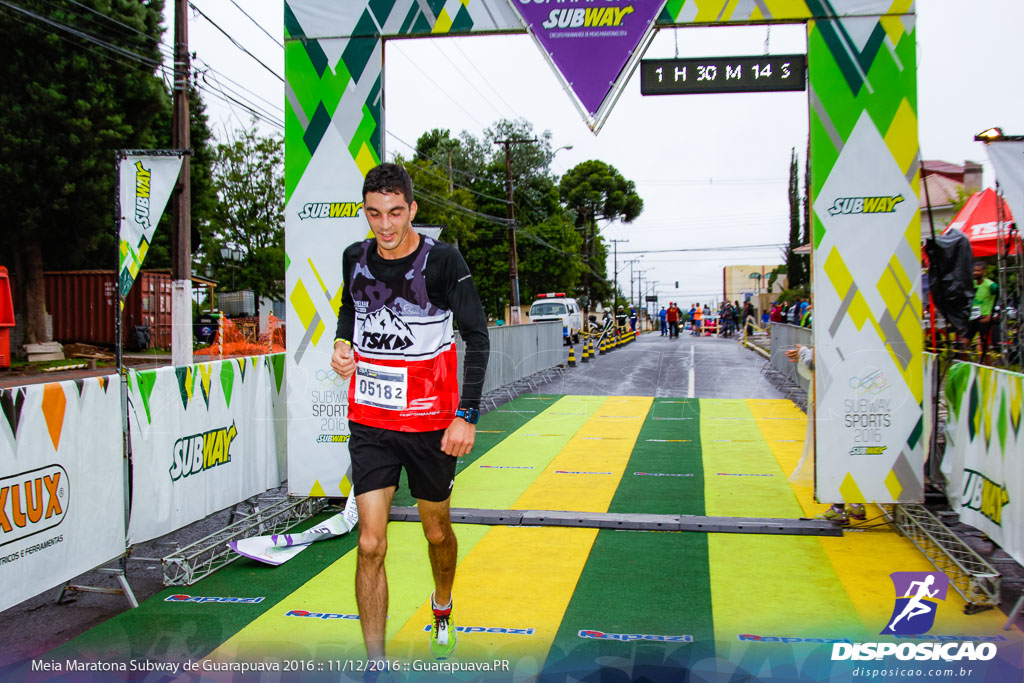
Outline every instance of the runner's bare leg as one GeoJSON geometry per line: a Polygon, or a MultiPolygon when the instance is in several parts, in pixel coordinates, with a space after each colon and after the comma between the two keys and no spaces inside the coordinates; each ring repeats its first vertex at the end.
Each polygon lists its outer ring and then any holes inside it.
{"type": "Polygon", "coordinates": [[[356,576],[356,596],[362,631],[368,659],[382,659],[384,655],[386,618],[388,607],[388,588],[384,562],[387,548],[387,525],[392,499],[397,488],[389,487],[357,495],[356,499],[359,516],[359,534],[356,576]]]}
{"type": "Polygon", "coordinates": [[[435,592],[434,599],[437,605],[446,605],[450,602],[457,560],[457,541],[450,519],[450,498],[441,502],[418,500],[418,509],[425,536],[428,542],[428,551],[435,584],[435,592]]]}

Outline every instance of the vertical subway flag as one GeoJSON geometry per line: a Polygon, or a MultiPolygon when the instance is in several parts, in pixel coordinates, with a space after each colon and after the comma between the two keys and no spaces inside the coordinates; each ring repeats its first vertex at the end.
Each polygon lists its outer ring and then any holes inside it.
{"type": "Polygon", "coordinates": [[[1011,141],[996,141],[986,145],[986,150],[995,170],[998,183],[1014,216],[1024,216],[1024,141],[1013,140],[1011,141]]]}
{"type": "Polygon", "coordinates": [[[599,130],[626,80],[652,34],[655,19],[665,4],[665,0],[609,0],[603,3],[593,3],[588,0],[567,0],[556,3],[538,3],[533,0],[517,0],[515,4],[530,32],[564,84],[575,94],[584,117],[594,132],[599,130]]]}
{"type": "Polygon", "coordinates": [[[182,155],[162,156],[128,155],[119,159],[120,226],[119,287],[122,300],[127,296],[144,260],[157,225],[177,180],[182,163],[182,155]]]}

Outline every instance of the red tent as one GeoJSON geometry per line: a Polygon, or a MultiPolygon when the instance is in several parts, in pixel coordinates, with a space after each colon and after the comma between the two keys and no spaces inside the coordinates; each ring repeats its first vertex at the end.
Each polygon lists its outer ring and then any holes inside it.
{"type": "MultiPolygon", "coordinates": [[[[1015,222],[1007,203],[992,189],[988,188],[972,195],[964,206],[944,232],[955,228],[960,230],[969,238],[974,256],[978,258],[996,255],[1001,218],[1003,240],[1008,242],[1010,226],[1015,222]]],[[[1009,253],[1017,253],[1011,246],[1009,253]]]]}

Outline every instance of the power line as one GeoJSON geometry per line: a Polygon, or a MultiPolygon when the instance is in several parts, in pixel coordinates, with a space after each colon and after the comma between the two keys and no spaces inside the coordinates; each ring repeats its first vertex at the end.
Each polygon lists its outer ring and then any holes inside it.
{"type": "Polygon", "coordinates": [[[437,41],[431,41],[431,43],[442,56],[446,59],[469,86],[492,108],[499,117],[503,115],[501,111],[495,106],[487,96],[483,94],[454,61],[446,54],[437,41]]]}
{"type": "MultiPolygon", "coordinates": [[[[99,11],[75,0],[64,0],[68,3],[80,7],[89,12],[104,18],[109,22],[117,26],[127,29],[127,31],[121,31],[121,35],[133,35],[141,37],[144,45],[148,43],[155,43],[157,48],[167,56],[172,56],[172,50],[168,47],[162,44],[158,38],[145,33],[130,25],[122,22],[99,11]]],[[[61,10],[66,11],[80,18],[85,18],[96,23],[93,19],[84,16],[80,14],[76,14],[67,8],[59,5],[52,1],[47,4],[60,7],[61,10]]]]}
{"type": "Polygon", "coordinates": [[[475,116],[466,109],[443,88],[425,71],[415,61],[410,59],[408,62],[425,77],[428,81],[434,85],[437,91],[444,95],[476,123],[482,129],[487,128],[475,116]]]}
{"type": "Polygon", "coordinates": [[[205,19],[215,28],[219,31],[237,48],[250,57],[259,64],[276,78],[284,84],[284,78],[268,66],[240,43],[222,28],[192,2],[187,5],[205,19]]]}
{"type": "Polygon", "coordinates": [[[490,81],[475,65],[475,60],[471,59],[462,49],[458,42],[454,41],[452,43],[463,56],[468,64],[477,72],[483,80],[493,91],[508,109],[512,116],[516,116],[516,110],[504,98],[499,90],[492,85],[490,81]]]}
{"type": "MultiPolygon", "coordinates": [[[[283,115],[284,109],[280,102],[272,102],[246,86],[218,71],[202,58],[197,58],[196,61],[202,64],[204,69],[216,75],[220,79],[228,81],[253,97],[260,100],[273,108],[274,113],[279,113],[283,115]]],[[[239,91],[232,89],[236,92],[239,91]]]]}
{"type": "Polygon", "coordinates": [[[214,71],[210,73],[214,81],[212,85],[206,80],[206,73],[200,72],[203,84],[196,83],[197,87],[202,87],[204,91],[218,96],[222,99],[238,105],[260,120],[282,130],[284,129],[284,121],[276,116],[277,112],[269,112],[251,102],[242,101],[245,95],[233,89],[226,86],[219,81],[218,76],[214,71]],[[231,92],[235,96],[229,95],[227,91],[231,92]]]}
{"type": "Polygon", "coordinates": [[[234,0],[230,0],[233,5],[266,35],[277,45],[283,49],[284,49],[284,45],[276,38],[272,35],[250,15],[234,0]]]}
{"type": "Polygon", "coordinates": [[[4,6],[38,21],[63,31],[115,53],[151,67],[155,69],[164,68],[160,62],[109,42],[86,32],[37,13],[4,0],[0,0],[0,5],[4,6]]]}
{"type": "Polygon", "coordinates": [[[768,248],[777,248],[786,246],[786,243],[776,243],[774,244],[748,245],[737,245],[710,247],[676,248],[678,249],[654,249],[619,252],[623,254],[673,253],[684,252],[736,251],[741,250],[768,248]]]}

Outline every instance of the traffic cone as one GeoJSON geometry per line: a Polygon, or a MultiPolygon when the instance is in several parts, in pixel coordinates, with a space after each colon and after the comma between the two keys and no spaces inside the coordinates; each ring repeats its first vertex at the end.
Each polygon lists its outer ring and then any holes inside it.
{"type": "Polygon", "coordinates": [[[589,361],[588,348],[589,340],[584,338],[581,354],[581,363],[588,363],[589,361]]]}
{"type": "Polygon", "coordinates": [[[575,367],[576,364],[574,348],[571,344],[570,346],[568,360],[568,367],[575,367]]]}
{"type": "Polygon", "coordinates": [[[607,339],[603,338],[600,340],[599,351],[599,355],[605,355],[607,352],[607,339]]]}

